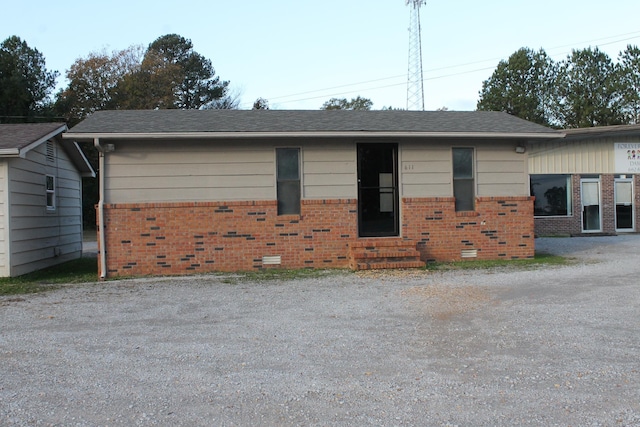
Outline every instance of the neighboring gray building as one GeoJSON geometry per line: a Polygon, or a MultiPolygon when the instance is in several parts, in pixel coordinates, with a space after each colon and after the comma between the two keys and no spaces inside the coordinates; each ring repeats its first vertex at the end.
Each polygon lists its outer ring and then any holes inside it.
{"type": "Polygon", "coordinates": [[[531,144],[529,152],[529,169],[531,184],[531,193],[535,198],[534,210],[536,235],[587,235],[637,232],[640,219],[640,194],[637,189],[640,184],[640,125],[619,125],[565,130],[566,138],[531,144]]]}
{"type": "Polygon", "coordinates": [[[82,177],[95,177],[95,173],[77,144],[72,141],[63,141],[60,135],[68,129],[64,123],[31,123],[27,124],[0,124],[0,277],[16,276],[78,258],[82,255],[82,177]]]}

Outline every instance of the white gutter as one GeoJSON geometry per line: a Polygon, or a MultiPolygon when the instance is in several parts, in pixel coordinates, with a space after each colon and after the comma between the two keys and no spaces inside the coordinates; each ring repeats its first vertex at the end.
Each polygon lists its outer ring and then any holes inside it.
{"type": "Polygon", "coordinates": [[[106,260],[106,251],[104,221],[104,175],[104,170],[105,160],[104,162],[105,151],[104,147],[100,145],[100,141],[99,138],[94,138],[94,145],[99,153],[99,168],[98,172],[99,182],[99,192],[98,215],[98,220],[100,248],[99,247],[100,257],[100,279],[105,279],[107,271],[106,260]]]}
{"type": "Polygon", "coordinates": [[[317,131],[295,131],[293,132],[169,132],[111,133],[78,133],[68,132],[63,134],[63,138],[72,138],[76,140],[111,139],[220,139],[247,138],[282,138],[291,137],[295,138],[308,137],[328,138],[343,137],[382,137],[386,138],[399,137],[436,138],[471,138],[494,139],[539,139],[564,138],[565,134],[561,132],[538,133],[534,132],[517,133],[485,132],[403,132],[383,131],[379,132],[371,131],[317,131]]]}

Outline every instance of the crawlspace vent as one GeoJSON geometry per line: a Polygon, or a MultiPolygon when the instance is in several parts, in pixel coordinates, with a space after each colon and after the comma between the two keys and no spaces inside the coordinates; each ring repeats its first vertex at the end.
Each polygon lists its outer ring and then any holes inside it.
{"type": "Polygon", "coordinates": [[[277,255],[273,256],[263,256],[262,259],[262,264],[265,265],[280,265],[281,263],[281,255],[277,255]]]}
{"type": "Polygon", "coordinates": [[[461,258],[477,258],[478,253],[477,249],[466,249],[461,251],[461,258]]]}

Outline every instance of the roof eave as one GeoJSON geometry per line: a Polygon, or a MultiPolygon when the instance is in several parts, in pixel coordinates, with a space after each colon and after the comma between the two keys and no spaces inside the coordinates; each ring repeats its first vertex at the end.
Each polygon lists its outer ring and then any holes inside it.
{"type": "Polygon", "coordinates": [[[20,150],[16,148],[10,148],[8,149],[0,149],[0,157],[20,157],[21,155],[20,150]]]}
{"type": "Polygon", "coordinates": [[[121,139],[125,140],[146,139],[206,139],[275,138],[290,138],[311,137],[322,138],[345,137],[384,137],[407,138],[411,137],[424,138],[473,138],[506,139],[545,139],[564,138],[565,134],[561,132],[515,132],[511,133],[495,132],[410,132],[342,131],[328,132],[294,131],[292,132],[185,132],[131,133],[103,133],[99,132],[93,133],[79,133],[67,132],[62,135],[64,139],[73,139],[77,141],[91,141],[95,139],[121,139]]]}
{"type": "Polygon", "coordinates": [[[20,149],[19,157],[25,157],[28,152],[43,143],[47,141],[68,130],[66,123],[61,125],[61,126],[47,134],[34,141],[28,145],[20,149]]]}
{"type": "Polygon", "coordinates": [[[0,157],[16,157],[25,158],[28,152],[37,147],[41,144],[50,139],[55,137],[60,134],[68,130],[66,124],[63,124],[54,130],[42,136],[26,145],[22,147],[0,149],[0,157]]]}

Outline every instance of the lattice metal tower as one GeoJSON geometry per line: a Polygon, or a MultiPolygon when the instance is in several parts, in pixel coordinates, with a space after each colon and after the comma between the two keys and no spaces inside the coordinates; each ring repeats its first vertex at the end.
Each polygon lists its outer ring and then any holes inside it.
{"type": "Polygon", "coordinates": [[[422,56],[421,30],[420,17],[420,7],[426,3],[426,0],[405,0],[410,9],[409,44],[408,67],[407,92],[407,110],[424,110],[424,92],[423,79],[422,56]]]}

